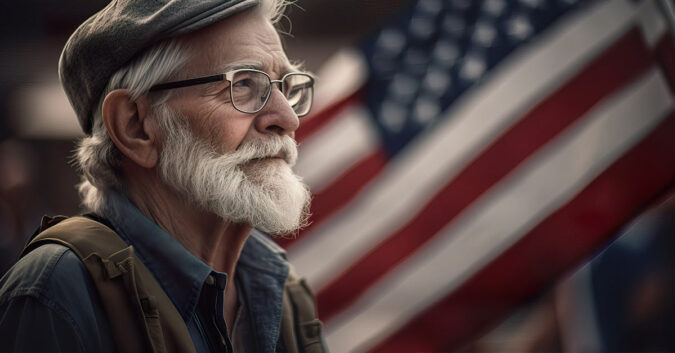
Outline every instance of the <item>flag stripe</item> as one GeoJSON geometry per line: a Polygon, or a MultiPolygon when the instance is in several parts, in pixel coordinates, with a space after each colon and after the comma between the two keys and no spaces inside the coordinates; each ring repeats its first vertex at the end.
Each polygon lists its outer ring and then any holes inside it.
{"type": "Polygon", "coordinates": [[[675,39],[671,32],[667,32],[658,43],[656,49],[656,59],[659,63],[669,81],[671,91],[675,92],[675,39]]]}
{"type": "Polygon", "coordinates": [[[425,243],[465,208],[535,151],[577,119],[582,117],[595,104],[636,78],[649,67],[651,55],[636,27],[557,91],[528,113],[451,181],[406,225],[369,252],[318,293],[319,311],[323,320],[328,320],[356,299],[380,278],[425,243]]]}
{"type": "Polygon", "coordinates": [[[350,47],[340,49],[328,58],[324,62],[317,74],[317,79],[315,83],[315,90],[313,108],[315,112],[321,112],[327,107],[360,89],[368,79],[368,66],[366,61],[360,50],[350,47]]]}
{"type": "Polygon", "coordinates": [[[346,170],[358,161],[371,154],[378,148],[378,138],[373,131],[366,109],[360,105],[355,105],[347,108],[334,119],[326,124],[321,130],[305,138],[299,146],[299,154],[302,155],[295,167],[295,171],[300,175],[313,192],[319,193],[332,183],[346,170]]]}
{"type": "Polygon", "coordinates": [[[387,156],[383,149],[377,149],[366,157],[358,161],[344,172],[334,183],[330,185],[323,191],[314,194],[310,208],[311,214],[311,224],[304,229],[294,238],[283,238],[277,239],[277,243],[283,247],[288,249],[296,242],[312,232],[313,229],[331,216],[338,210],[350,202],[367,184],[371,180],[384,168],[387,163],[387,156]]]}
{"type": "Polygon", "coordinates": [[[466,164],[536,103],[553,91],[623,34],[633,23],[632,6],[623,0],[602,3],[555,26],[553,33],[544,34],[537,43],[515,54],[515,59],[506,62],[496,69],[480,88],[466,95],[447,112],[448,118],[412,143],[409,147],[390,162],[380,175],[346,208],[313,230],[311,236],[304,238],[289,250],[289,257],[315,288],[320,288],[333,276],[360,257],[372,247],[404,225],[437,191],[438,187],[444,184],[466,164]]]}
{"type": "Polygon", "coordinates": [[[359,89],[335,102],[317,113],[302,119],[300,127],[295,132],[295,137],[296,141],[301,142],[306,138],[319,130],[333,119],[338,116],[342,110],[362,100],[363,90],[359,89]]]}
{"type": "MultiPolygon", "coordinates": [[[[319,192],[314,195],[311,207],[314,224],[319,224],[339,209],[351,201],[362,189],[372,179],[384,168],[387,162],[387,156],[383,149],[378,149],[345,171],[338,180],[324,191],[319,192]]],[[[311,226],[307,229],[311,231],[311,226]]]]}
{"type": "Polygon", "coordinates": [[[673,188],[675,181],[675,128],[675,114],[671,113],[670,117],[637,146],[608,169],[573,200],[527,234],[520,242],[484,268],[467,283],[405,325],[372,350],[378,352],[423,352],[456,350],[466,340],[508,313],[510,308],[528,298],[592,254],[596,249],[614,236],[620,228],[662,195],[673,188]],[[523,273],[529,274],[526,282],[521,279],[523,273]]]}
{"type": "Polygon", "coordinates": [[[638,81],[593,109],[585,118],[577,122],[526,161],[465,211],[443,231],[363,295],[355,304],[327,324],[327,342],[339,351],[349,351],[388,335],[402,326],[419,312],[442,298],[510,246],[549,215],[568,201],[613,162],[649,132],[672,108],[672,97],[665,93],[665,83],[656,70],[652,70],[638,81]]]}

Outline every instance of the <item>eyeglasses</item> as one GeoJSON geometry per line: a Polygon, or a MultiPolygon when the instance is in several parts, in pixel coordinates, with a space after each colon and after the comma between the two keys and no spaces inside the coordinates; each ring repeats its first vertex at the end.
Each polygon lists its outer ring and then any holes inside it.
{"type": "Polygon", "coordinates": [[[280,80],[272,80],[268,74],[262,71],[254,69],[238,69],[221,74],[159,84],[150,88],[150,92],[154,91],[178,88],[226,80],[229,84],[230,97],[233,107],[242,113],[257,113],[264,108],[270,96],[272,89],[272,84],[279,83],[281,91],[298,117],[306,116],[311,109],[313,97],[314,78],[308,74],[295,72],[285,74],[280,80]]]}

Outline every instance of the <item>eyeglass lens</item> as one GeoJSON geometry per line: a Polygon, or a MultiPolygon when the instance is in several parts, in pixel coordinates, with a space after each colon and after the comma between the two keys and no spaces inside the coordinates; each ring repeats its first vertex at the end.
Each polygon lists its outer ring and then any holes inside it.
{"type": "MultiPolygon", "coordinates": [[[[270,79],[266,74],[256,71],[242,70],[237,72],[232,76],[231,94],[233,103],[236,108],[244,112],[251,113],[261,110],[265,104],[271,92],[271,83],[270,79]]],[[[298,73],[285,76],[282,86],[283,93],[287,100],[298,116],[303,116],[307,114],[311,108],[313,89],[313,83],[311,78],[307,75],[298,73]]]]}

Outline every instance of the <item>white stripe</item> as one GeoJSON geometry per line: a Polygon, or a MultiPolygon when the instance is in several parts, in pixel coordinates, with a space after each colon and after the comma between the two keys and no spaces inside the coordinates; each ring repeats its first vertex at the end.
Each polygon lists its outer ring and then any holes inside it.
{"type": "Polygon", "coordinates": [[[403,325],[418,313],[450,293],[486,264],[512,245],[549,215],[569,201],[612,163],[653,129],[674,106],[665,81],[657,70],[651,70],[638,81],[609,99],[540,150],[486,194],[406,262],[398,267],[372,288],[356,303],[327,326],[327,342],[335,352],[360,351],[372,346],[403,325]]]}
{"type": "Polygon", "coordinates": [[[360,160],[374,151],[377,147],[378,139],[375,135],[366,111],[361,105],[350,107],[329,122],[319,131],[311,135],[299,145],[299,157],[295,168],[296,174],[301,175],[314,193],[318,192],[337,178],[345,170],[355,162],[360,160]]]}
{"type": "Polygon", "coordinates": [[[319,112],[332,103],[354,92],[363,85],[368,75],[367,63],[361,54],[352,48],[346,48],[340,50],[327,61],[321,68],[318,73],[313,107],[312,108],[313,112],[319,112]]]}
{"type": "Polygon", "coordinates": [[[643,34],[646,41],[649,46],[653,47],[667,30],[667,24],[661,10],[655,0],[645,0],[640,5],[636,14],[636,21],[643,34]]]}
{"type": "Polygon", "coordinates": [[[409,147],[390,164],[386,170],[347,207],[308,236],[300,240],[289,252],[289,257],[314,288],[320,288],[341,270],[404,224],[434,195],[438,187],[458,173],[466,163],[473,158],[536,103],[558,87],[622,34],[632,22],[632,6],[624,1],[611,1],[600,4],[557,25],[553,30],[541,36],[536,44],[515,55],[504,63],[481,88],[466,96],[465,101],[455,104],[456,109],[447,113],[452,116],[430,131],[431,135],[417,138],[418,143],[409,147]]]}

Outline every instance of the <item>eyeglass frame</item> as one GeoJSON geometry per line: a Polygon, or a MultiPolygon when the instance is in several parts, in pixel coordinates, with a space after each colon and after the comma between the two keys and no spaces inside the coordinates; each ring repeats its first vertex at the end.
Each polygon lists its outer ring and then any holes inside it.
{"type": "Polygon", "coordinates": [[[224,73],[213,75],[158,84],[151,87],[148,92],[187,87],[214,82],[225,81],[229,83],[229,91],[231,104],[237,111],[248,114],[254,114],[259,112],[264,109],[271,95],[273,83],[279,83],[283,95],[283,83],[286,78],[291,75],[300,75],[308,77],[311,83],[310,90],[311,90],[310,105],[307,113],[300,115],[296,113],[297,117],[305,117],[309,112],[313,104],[314,92],[314,85],[315,79],[310,74],[303,72],[291,72],[287,73],[279,80],[273,80],[269,74],[261,70],[250,68],[242,68],[229,71],[224,73]],[[270,83],[270,90],[260,108],[254,111],[248,112],[240,109],[234,102],[234,98],[232,94],[232,80],[235,74],[244,71],[262,73],[267,77],[270,83]]]}

